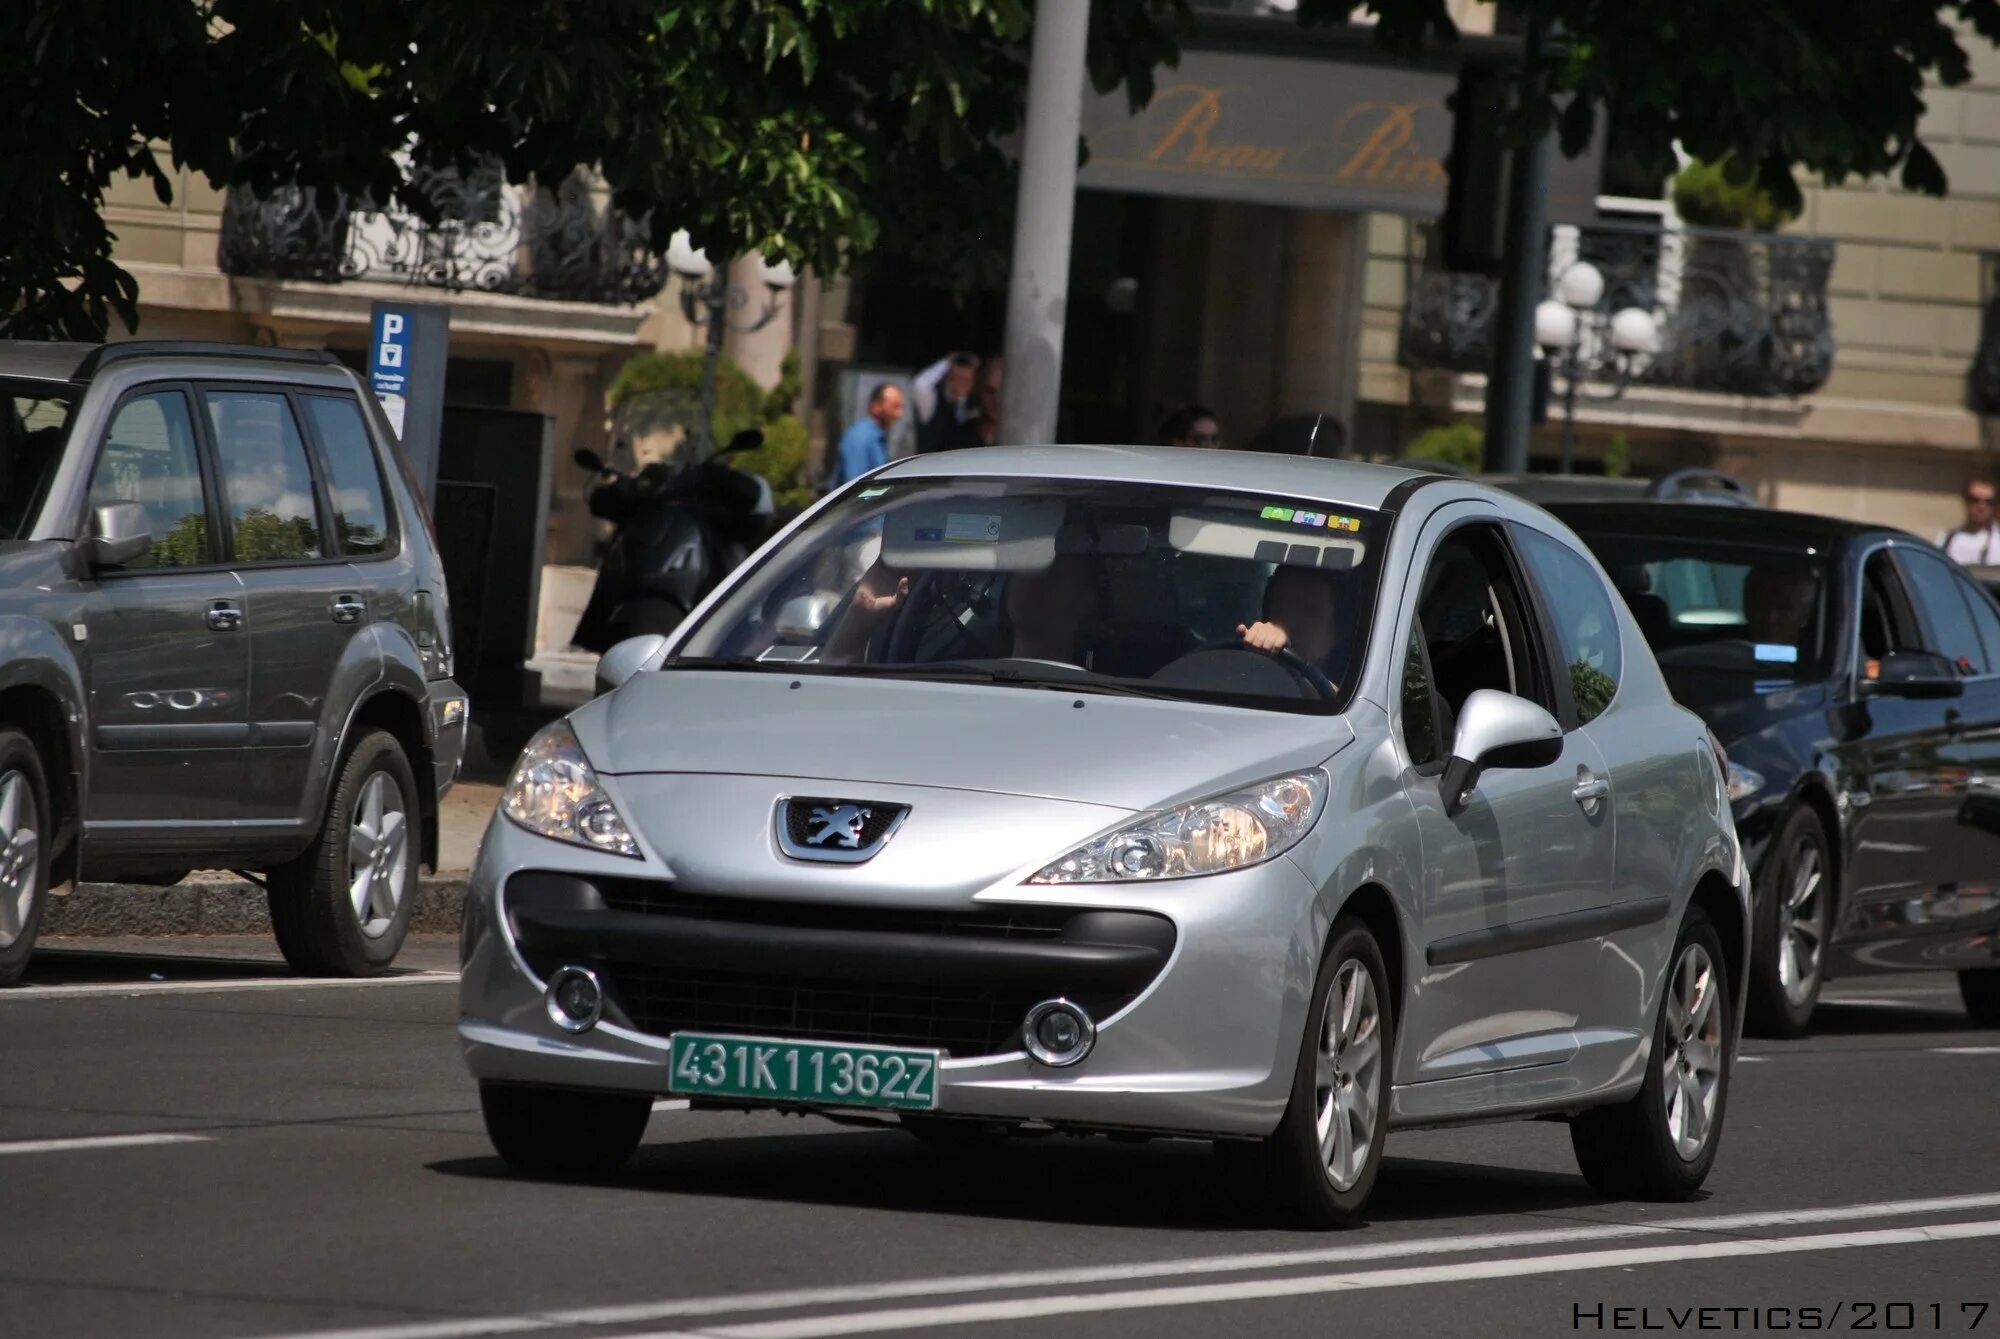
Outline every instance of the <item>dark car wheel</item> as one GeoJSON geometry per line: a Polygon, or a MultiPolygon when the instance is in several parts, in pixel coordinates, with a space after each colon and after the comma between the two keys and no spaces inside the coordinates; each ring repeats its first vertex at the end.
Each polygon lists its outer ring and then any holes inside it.
{"type": "Polygon", "coordinates": [[[421,856],[423,819],[414,774],[400,744],[388,732],[367,729],[353,742],[330,794],[321,831],[311,847],[288,864],[269,871],[268,898],[276,940],[288,963],[304,975],[346,977],[373,975],[387,969],[401,949],[413,909],[421,856]]]}
{"type": "Polygon", "coordinates": [[[18,730],[0,726],[0,986],[14,984],[24,972],[37,937],[48,894],[50,809],[46,782],[39,756],[28,738],[18,730]]]}
{"type": "Polygon", "coordinates": [[[1687,915],[1665,979],[1643,1086],[1631,1100],[1581,1113],[1570,1124],[1573,1149],[1583,1176],[1595,1190],[1610,1197],[1668,1201],[1688,1199],[1699,1189],[1712,1166],[1719,1144],[1728,1091],[1731,994],[1719,938],[1705,913],[1694,907],[1687,915]]]}
{"type": "Polygon", "coordinates": [[[1216,1149],[1231,1174],[1247,1174],[1260,1183],[1255,1187],[1292,1222],[1309,1229],[1347,1226],[1356,1223],[1374,1187],[1382,1157],[1394,1047],[1393,1000],[1381,951],[1371,931],[1358,919],[1344,916],[1333,925],[1318,974],[1288,1106],[1274,1135],[1257,1143],[1218,1143],[1216,1149]]]}
{"type": "Polygon", "coordinates": [[[1803,805],[1789,813],[1773,841],[1759,877],[1756,892],[1756,914],[1747,1017],[1748,1030],[1759,1036],[1793,1038],[1806,1033],[1819,996],[1832,920],[1834,888],[1828,841],[1818,816],[1803,805]]]}
{"type": "Polygon", "coordinates": [[[626,1163],[642,1138],[651,1113],[651,1098],[641,1095],[483,1083],[480,1087],[481,1108],[489,1138],[496,1152],[511,1168],[526,1175],[555,1178],[594,1178],[612,1175],[626,1163]]]}
{"type": "Polygon", "coordinates": [[[1964,969],[1957,974],[1961,996],[1969,1016],[1975,1025],[1985,1028],[2000,1028],[2000,968],[1964,969]]]}

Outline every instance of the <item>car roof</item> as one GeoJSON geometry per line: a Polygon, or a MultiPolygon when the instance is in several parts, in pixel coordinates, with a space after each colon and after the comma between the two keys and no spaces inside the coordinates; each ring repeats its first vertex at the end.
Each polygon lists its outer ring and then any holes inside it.
{"type": "Polygon", "coordinates": [[[81,364],[97,346],[88,343],[0,340],[0,377],[57,382],[72,382],[81,364]]]}
{"type": "Polygon", "coordinates": [[[1413,481],[1443,478],[1429,472],[1338,459],[1191,448],[1100,445],[980,447],[901,458],[875,478],[911,479],[972,476],[1053,478],[1117,482],[1161,483],[1317,501],[1357,508],[1380,509],[1395,489],[1413,481]]]}
{"type": "Polygon", "coordinates": [[[1654,501],[1586,502],[1544,502],[1544,507],[1580,534],[1611,532],[1685,537],[1694,529],[1703,537],[1782,548],[1829,546],[1865,536],[1913,538],[1895,528],[1819,515],[1761,508],[1703,507],[1693,516],[1687,503],[1654,501]]]}

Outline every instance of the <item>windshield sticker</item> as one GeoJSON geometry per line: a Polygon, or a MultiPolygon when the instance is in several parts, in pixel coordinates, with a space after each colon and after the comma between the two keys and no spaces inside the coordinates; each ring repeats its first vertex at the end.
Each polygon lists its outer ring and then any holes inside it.
{"type": "Polygon", "coordinates": [[[1758,643],[1753,646],[1753,654],[1759,662],[1796,663],[1798,659],[1798,650],[1797,646],[1758,643]]]}
{"type": "Polygon", "coordinates": [[[1273,520],[1317,528],[1326,528],[1356,532],[1361,528],[1359,518],[1339,516],[1308,510],[1273,505],[1262,507],[1260,519],[1273,520]]]}
{"type": "Polygon", "coordinates": [[[886,487],[875,487],[861,491],[858,495],[858,500],[870,500],[887,494],[890,490],[886,487]]]}
{"type": "Polygon", "coordinates": [[[995,514],[951,513],[947,516],[942,538],[946,543],[997,544],[1001,538],[1002,518],[995,514]]]}

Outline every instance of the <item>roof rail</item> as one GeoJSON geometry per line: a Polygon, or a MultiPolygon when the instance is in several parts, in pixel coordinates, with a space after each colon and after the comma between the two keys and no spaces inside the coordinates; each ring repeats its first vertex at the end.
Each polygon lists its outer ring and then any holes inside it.
{"type": "Polygon", "coordinates": [[[88,380],[108,364],[133,358],[180,356],[237,358],[319,365],[340,365],[337,357],[326,350],[296,349],[212,341],[134,340],[102,344],[86,355],[74,374],[74,381],[88,380]]]}

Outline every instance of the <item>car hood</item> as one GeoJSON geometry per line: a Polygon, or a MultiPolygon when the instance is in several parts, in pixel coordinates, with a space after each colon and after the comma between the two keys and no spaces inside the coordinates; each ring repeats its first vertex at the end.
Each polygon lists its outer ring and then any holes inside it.
{"type": "Polygon", "coordinates": [[[803,674],[687,670],[644,673],[573,714],[573,728],[596,769],[608,775],[708,773],[967,790],[1072,801],[1137,811],[1184,802],[1259,779],[1318,765],[1354,739],[1346,718],[1019,687],[803,674]]]}

